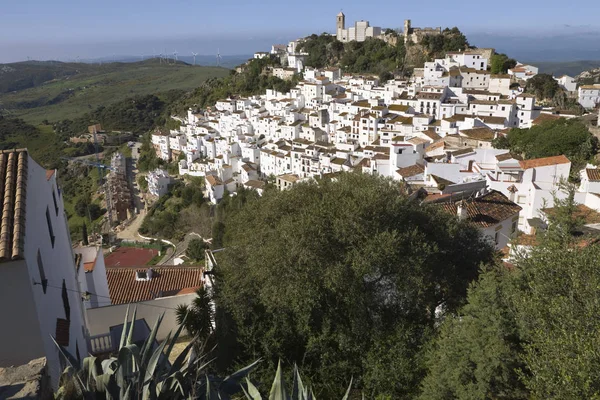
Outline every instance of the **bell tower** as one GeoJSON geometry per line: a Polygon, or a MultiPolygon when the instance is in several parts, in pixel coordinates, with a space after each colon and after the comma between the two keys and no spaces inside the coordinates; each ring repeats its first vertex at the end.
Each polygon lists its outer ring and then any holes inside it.
{"type": "Polygon", "coordinates": [[[342,40],[342,33],[341,31],[345,29],[345,16],[341,10],[340,12],[336,18],[336,32],[337,38],[338,40],[342,40]]]}

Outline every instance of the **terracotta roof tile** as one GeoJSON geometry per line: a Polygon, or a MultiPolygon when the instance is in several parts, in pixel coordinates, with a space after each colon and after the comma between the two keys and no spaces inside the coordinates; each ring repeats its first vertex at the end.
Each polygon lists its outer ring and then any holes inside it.
{"type": "Polygon", "coordinates": [[[23,257],[24,246],[25,226],[26,193],[27,189],[27,169],[28,157],[27,150],[22,149],[18,150],[12,150],[0,152],[0,198],[4,199],[1,207],[2,221],[0,232],[0,261],[19,259],[23,257]]]}
{"type": "Polygon", "coordinates": [[[405,177],[411,177],[416,175],[421,174],[425,171],[423,166],[418,164],[414,164],[414,165],[402,168],[400,168],[396,171],[400,176],[405,177]]]}
{"type": "Polygon", "coordinates": [[[520,161],[519,163],[522,169],[527,169],[546,166],[563,164],[570,163],[570,161],[565,155],[556,156],[543,158],[520,161]]]}
{"type": "Polygon", "coordinates": [[[120,267],[116,268],[108,267],[106,270],[109,292],[112,304],[119,304],[151,300],[155,298],[163,296],[174,291],[180,291],[187,288],[196,288],[202,284],[202,275],[203,271],[201,267],[160,267],[152,268],[152,278],[148,281],[136,281],[136,272],[145,272],[148,268],[132,268],[120,267]]]}
{"type": "Polygon", "coordinates": [[[595,182],[600,181],[600,169],[591,169],[589,168],[585,170],[589,180],[595,182]]]}
{"type": "MultiPolygon", "coordinates": [[[[510,218],[521,211],[521,207],[508,199],[508,198],[498,191],[492,191],[487,194],[471,200],[467,200],[467,213],[469,221],[483,228],[485,228],[496,225],[501,222],[510,218]]],[[[445,211],[453,215],[457,215],[458,202],[453,201],[436,204],[445,211]]]]}

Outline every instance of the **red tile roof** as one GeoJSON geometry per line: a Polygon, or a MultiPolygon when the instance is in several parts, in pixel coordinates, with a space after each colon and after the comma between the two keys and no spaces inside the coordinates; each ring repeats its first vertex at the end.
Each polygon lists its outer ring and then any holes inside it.
{"type": "Polygon", "coordinates": [[[585,170],[589,180],[594,182],[599,181],[600,181],[600,169],[591,169],[589,168],[585,170]]]}
{"type": "Polygon", "coordinates": [[[570,163],[570,161],[565,155],[556,156],[543,158],[533,159],[529,160],[519,161],[519,163],[522,169],[527,169],[555,165],[570,163]]]}
{"type": "Polygon", "coordinates": [[[202,283],[202,277],[203,269],[200,267],[160,267],[152,268],[153,272],[152,277],[150,281],[136,281],[136,272],[146,272],[147,268],[130,268],[120,267],[112,268],[106,268],[110,296],[112,304],[118,304],[151,300],[163,296],[167,293],[179,292],[183,289],[199,287],[202,283]]]}
{"type": "Polygon", "coordinates": [[[25,218],[28,166],[28,154],[26,149],[19,149],[17,150],[6,150],[0,152],[0,185],[2,204],[0,207],[0,214],[2,217],[2,222],[0,232],[0,261],[13,260],[19,259],[23,257],[25,234],[25,218]]]}
{"type": "MultiPolygon", "coordinates": [[[[518,205],[511,201],[501,193],[497,191],[491,191],[487,194],[470,200],[466,200],[467,204],[467,210],[468,220],[482,228],[486,228],[497,224],[514,216],[520,212],[522,208],[518,205]]],[[[458,201],[440,203],[435,205],[441,207],[445,211],[453,215],[457,215],[458,201]]]]}
{"type": "Polygon", "coordinates": [[[424,167],[418,164],[414,164],[414,165],[398,169],[396,171],[400,176],[405,177],[411,177],[416,175],[421,174],[424,172],[424,167]]]}

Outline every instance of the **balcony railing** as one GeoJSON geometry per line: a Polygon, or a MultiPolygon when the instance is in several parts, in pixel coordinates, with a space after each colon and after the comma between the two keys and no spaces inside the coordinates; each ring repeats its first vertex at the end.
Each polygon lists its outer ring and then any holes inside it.
{"type": "Polygon", "coordinates": [[[97,335],[90,337],[90,349],[92,354],[97,354],[111,352],[113,351],[113,347],[110,332],[105,334],[97,335]]]}

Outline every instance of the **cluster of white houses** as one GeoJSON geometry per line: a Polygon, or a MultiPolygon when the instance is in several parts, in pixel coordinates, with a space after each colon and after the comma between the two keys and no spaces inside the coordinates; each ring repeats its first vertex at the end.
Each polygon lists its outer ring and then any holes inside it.
{"type": "MultiPolygon", "coordinates": [[[[535,97],[513,88],[514,76],[490,74],[488,70],[489,51],[471,50],[446,54],[445,58],[429,62],[409,80],[394,79],[381,83],[377,77],[344,74],[338,69],[304,69],[302,80],[286,94],[269,90],[263,95],[222,99],[212,108],[200,111],[190,109],[180,130],[153,133],[152,140],[157,155],[165,160],[176,160],[183,156],[179,163],[179,173],[206,177],[207,197],[217,203],[226,192],[234,193],[237,187],[263,189],[265,177],[274,177],[277,186],[283,189],[296,182],[343,171],[357,171],[389,177],[442,196],[458,193],[486,193],[494,189],[522,208],[516,221],[519,230],[529,234],[537,227],[541,204],[552,204],[552,194],[561,179],[568,179],[571,163],[564,157],[523,161],[504,150],[493,149],[492,141],[512,128],[527,128],[537,123],[571,115],[556,115],[555,111],[537,106],[535,97]]],[[[580,202],[598,209],[597,196],[583,191],[578,198],[580,202]]]]}

